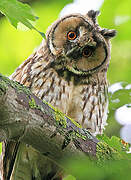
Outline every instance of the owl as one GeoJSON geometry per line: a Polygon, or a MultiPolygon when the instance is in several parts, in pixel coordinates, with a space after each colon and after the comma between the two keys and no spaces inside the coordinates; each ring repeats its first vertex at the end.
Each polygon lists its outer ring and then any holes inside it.
{"type": "MultiPolygon", "coordinates": [[[[106,124],[108,106],[107,89],[108,91],[107,73],[110,57],[110,38],[114,37],[116,33],[116,30],[103,29],[96,23],[96,17],[100,12],[91,10],[86,15],[76,14],[71,14],[58,20],[51,25],[47,31],[46,36],[39,48],[36,52],[27,59],[24,63],[20,65],[12,75],[11,79],[20,83],[30,88],[31,91],[38,97],[46,101],[58,109],[81,125],[95,135],[98,134],[102,134],[104,128],[106,124]]],[[[59,167],[53,162],[42,155],[30,146],[19,142],[6,141],[3,146],[3,180],[17,180],[21,179],[28,180],[61,180],[59,167]]]]}

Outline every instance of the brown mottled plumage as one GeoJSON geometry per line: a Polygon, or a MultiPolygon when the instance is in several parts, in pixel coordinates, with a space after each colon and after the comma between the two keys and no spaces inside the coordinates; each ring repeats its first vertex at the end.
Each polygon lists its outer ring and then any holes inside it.
{"type": "MultiPolygon", "coordinates": [[[[59,109],[94,134],[101,134],[106,124],[107,114],[108,109],[107,88],[108,85],[106,75],[110,58],[110,44],[109,39],[115,35],[115,30],[101,29],[96,22],[96,17],[99,13],[94,11],[89,11],[85,16],[78,14],[71,14],[55,22],[49,29],[47,33],[47,39],[43,41],[39,49],[22,64],[17,69],[10,78],[21,83],[30,88],[33,93],[40,98],[45,100],[59,109]]],[[[6,180],[20,179],[23,177],[28,180],[33,179],[52,179],[56,172],[57,167],[44,157],[41,155],[31,147],[21,143],[15,143],[10,141],[5,143],[5,153],[3,157],[3,179],[6,180]]]]}

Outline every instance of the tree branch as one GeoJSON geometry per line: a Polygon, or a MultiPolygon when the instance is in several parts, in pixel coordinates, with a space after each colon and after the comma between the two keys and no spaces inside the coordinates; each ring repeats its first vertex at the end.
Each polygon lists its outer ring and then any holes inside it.
{"type": "Polygon", "coordinates": [[[58,110],[53,108],[52,106],[41,100],[32,94],[29,89],[18,83],[10,80],[4,76],[0,75],[0,141],[9,140],[21,141],[32,146],[42,154],[48,157],[60,165],[61,159],[65,159],[73,157],[74,158],[78,157],[78,155],[94,157],[98,160],[104,155],[104,159],[110,159],[115,157],[110,154],[115,154],[116,159],[117,152],[106,144],[99,141],[94,137],[86,130],[81,128],[80,125],[75,122],[62,113],[58,110]]]}

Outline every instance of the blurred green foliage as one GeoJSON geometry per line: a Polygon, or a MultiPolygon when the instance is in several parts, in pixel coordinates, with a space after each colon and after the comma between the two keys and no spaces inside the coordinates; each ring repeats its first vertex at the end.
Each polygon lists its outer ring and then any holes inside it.
{"type": "Polygon", "coordinates": [[[36,29],[34,30],[38,31],[31,23],[30,21],[34,21],[38,18],[33,14],[31,7],[26,4],[20,2],[16,0],[3,0],[5,1],[0,1],[0,9],[1,13],[3,13],[9,20],[12,25],[17,28],[18,24],[18,22],[21,22],[22,23],[30,29],[36,29]]]}
{"type": "Polygon", "coordinates": [[[71,172],[72,176],[73,175],[75,176],[71,179],[71,175],[70,177],[66,177],[64,180],[124,180],[130,180],[131,178],[131,160],[112,161],[105,162],[102,166],[96,165],[98,164],[87,159],[81,159],[78,161],[73,160],[67,163],[67,172],[71,172]],[[75,177],[77,177],[76,179],[72,179],[75,177]]]}
{"type": "MultiPolygon", "coordinates": [[[[131,31],[131,0],[121,0],[123,1],[115,0],[105,0],[101,8],[101,14],[98,19],[100,26],[106,28],[113,29],[117,29],[117,35],[112,41],[112,47],[111,60],[108,73],[108,77],[110,84],[118,82],[122,82],[123,86],[123,89],[119,90],[112,94],[110,94],[110,104],[109,109],[110,111],[108,121],[108,125],[106,129],[105,133],[110,136],[115,135],[119,136],[120,125],[115,121],[114,117],[114,113],[116,109],[125,104],[131,104],[131,90],[125,88],[125,84],[131,83],[131,31]]],[[[24,27],[19,24],[19,28],[25,29],[25,31],[17,30],[8,22],[6,18],[2,17],[0,20],[0,73],[4,74],[8,76],[34,51],[41,42],[43,38],[39,34],[34,31],[30,31],[24,27]]],[[[73,160],[67,163],[67,169],[74,177],[70,175],[63,180],[75,180],[75,176],[79,180],[89,180],[87,179],[96,180],[123,180],[123,179],[127,180],[131,179],[131,158],[129,154],[129,160],[110,162],[106,163],[101,167],[86,159],[77,162],[73,160]]],[[[29,1],[36,15],[36,16],[40,17],[37,22],[33,24],[36,28],[45,33],[47,28],[52,22],[58,18],[60,12],[64,6],[73,0],[36,0],[38,1],[32,0],[34,1],[29,1]]],[[[25,1],[28,2],[28,0],[25,1]]]]}
{"type": "MultiPolygon", "coordinates": [[[[100,10],[101,11],[101,15],[98,19],[101,26],[102,27],[110,28],[118,30],[117,31],[117,36],[112,40],[112,44],[111,59],[108,74],[109,83],[112,84],[117,82],[121,82],[123,84],[131,83],[131,50],[130,52],[131,44],[131,34],[130,36],[131,28],[131,1],[129,0],[124,1],[124,0],[121,1],[117,0],[104,0],[104,2],[100,10]]],[[[110,108],[108,120],[108,125],[106,129],[105,133],[110,136],[115,135],[119,136],[119,132],[121,125],[116,122],[115,119],[114,115],[115,109],[119,107],[120,107],[120,103],[122,105],[129,103],[131,103],[131,95],[130,90],[125,90],[123,89],[110,96],[110,108]],[[116,99],[118,98],[120,102],[117,104],[114,100],[114,103],[112,98],[116,99]],[[114,105],[116,107],[113,111],[113,109],[114,105]]]]}
{"type": "Polygon", "coordinates": [[[99,18],[99,22],[102,27],[117,29],[117,35],[112,41],[112,47],[111,62],[110,64],[108,76],[111,84],[120,81],[125,81],[129,83],[131,83],[131,53],[130,49],[131,45],[131,34],[130,36],[131,28],[131,1],[129,0],[124,1],[124,0],[121,1],[117,0],[105,0],[102,7],[101,8],[101,15],[99,18]]]}

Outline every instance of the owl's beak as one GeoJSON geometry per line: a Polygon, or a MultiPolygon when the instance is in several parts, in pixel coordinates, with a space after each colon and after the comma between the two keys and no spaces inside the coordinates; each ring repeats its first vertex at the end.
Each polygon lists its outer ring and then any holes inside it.
{"type": "Polygon", "coordinates": [[[73,53],[77,51],[78,51],[79,48],[76,46],[72,48],[68,51],[67,50],[66,56],[70,57],[70,55],[71,57],[73,53]]]}
{"type": "Polygon", "coordinates": [[[76,46],[72,48],[66,53],[66,57],[68,57],[75,60],[79,59],[82,55],[82,51],[81,47],[76,46]]]}
{"type": "Polygon", "coordinates": [[[78,59],[82,58],[83,55],[86,56],[86,54],[87,53],[92,52],[95,50],[96,44],[93,46],[94,45],[85,44],[85,45],[81,47],[77,46],[76,46],[70,50],[66,53],[66,57],[68,57],[73,60],[80,60],[78,59]],[[85,50],[86,52],[85,54],[85,50]]]}

